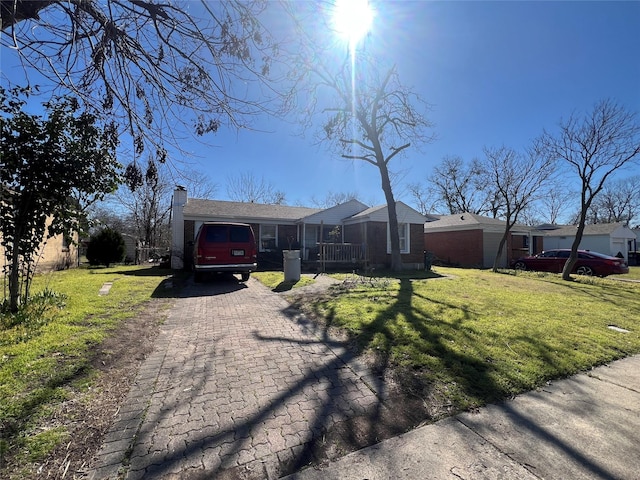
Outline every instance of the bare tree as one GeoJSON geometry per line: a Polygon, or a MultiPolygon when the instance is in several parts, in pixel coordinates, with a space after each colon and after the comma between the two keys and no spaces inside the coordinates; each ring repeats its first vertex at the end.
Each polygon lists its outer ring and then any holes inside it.
{"type": "MultiPolygon", "coordinates": [[[[320,115],[323,119],[322,127],[317,130],[317,141],[329,146],[330,151],[346,159],[366,162],[377,168],[388,208],[391,252],[391,269],[396,271],[402,268],[396,204],[392,188],[392,176],[389,168],[390,162],[406,153],[410,147],[416,147],[432,138],[426,133],[432,126],[425,116],[428,106],[413,90],[402,83],[396,67],[383,68],[384,61],[379,57],[367,54],[364,50],[342,49],[313,35],[324,30],[320,25],[307,29],[301,20],[297,34],[302,46],[292,55],[290,73],[295,86],[293,92],[302,113],[302,126],[311,126],[320,115]]],[[[297,9],[290,14],[295,20],[302,16],[297,9]]]]}
{"type": "Polygon", "coordinates": [[[177,181],[186,187],[192,197],[197,198],[210,198],[214,193],[217,187],[210,182],[209,178],[196,171],[184,170],[178,171],[180,175],[177,180],[174,176],[177,172],[166,165],[160,164],[149,158],[143,183],[133,191],[123,185],[101,205],[94,209],[92,217],[95,222],[111,227],[122,233],[127,233],[133,235],[143,242],[147,247],[154,248],[168,247],[170,243],[169,232],[169,220],[172,195],[177,181]]]}
{"type": "Polygon", "coordinates": [[[334,192],[330,191],[322,198],[311,197],[311,204],[316,207],[324,209],[328,208],[347,202],[351,200],[358,200],[358,194],[355,192],[334,192]]]}
{"type": "Polygon", "coordinates": [[[612,175],[633,162],[637,162],[640,155],[640,125],[635,112],[631,112],[610,100],[603,100],[596,104],[592,111],[581,118],[573,113],[566,121],[560,121],[558,132],[554,134],[544,130],[541,141],[549,156],[564,162],[580,181],[580,212],[577,229],[570,256],[563,268],[562,276],[563,280],[571,280],[570,274],[577,260],[577,251],[583,235],[589,209],[612,175]]]}
{"type": "Polygon", "coordinates": [[[551,224],[558,224],[560,220],[560,216],[566,211],[567,207],[576,196],[576,192],[566,188],[566,185],[561,185],[554,183],[543,193],[539,202],[541,206],[540,210],[545,221],[551,224]]]}
{"type": "Polygon", "coordinates": [[[418,182],[413,182],[406,185],[406,188],[410,196],[413,200],[414,205],[418,211],[424,215],[440,213],[438,209],[439,199],[436,199],[432,189],[428,188],[425,184],[418,182]]]}
{"type": "Polygon", "coordinates": [[[630,224],[633,219],[637,217],[640,210],[640,176],[636,175],[611,182],[605,185],[599,195],[592,204],[587,215],[586,223],[619,223],[630,224]]]}
{"type": "Polygon", "coordinates": [[[267,181],[262,177],[258,179],[252,172],[245,172],[234,176],[230,176],[227,181],[227,194],[231,200],[240,202],[261,203],[267,204],[282,205],[286,204],[286,198],[285,193],[275,188],[273,184],[267,181]]]}
{"type": "Polygon", "coordinates": [[[521,154],[505,146],[498,148],[484,148],[486,158],[482,165],[483,177],[486,183],[494,187],[503,206],[502,216],[505,221],[505,229],[497,250],[492,270],[497,273],[498,265],[512,228],[517,223],[519,215],[536,200],[547,179],[552,175],[552,160],[543,154],[535,147],[525,154],[521,154]]]}
{"type": "Polygon", "coordinates": [[[340,70],[336,72],[319,63],[309,67],[314,76],[309,82],[316,82],[313,88],[324,89],[330,96],[330,106],[324,108],[323,140],[331,143],[338,148],[342,157],[346,159],[363,161],[375,166],[378,170],[388,210],[391,248],[391,270],[396,271],[402,270],[397,215],[389,165],[391,160],[404,153],[413,143],[417,144],[428,139],[424,132],[432,126],[419,109],[427,105],[414,93],[401,83],[395,66],[380,75],[373,61],[365,67],[361,64],[354,73],[351,62],[345,61],[340,70]]]}
{"type": "Polygon", "coordinates": [[[435,195],[445,207],[448,214],[454,214],[468,212],[478,214],[485,214],[492,212],[496,217],[497,209],[491,206],[497,203],[492,201],[495,197],[491,188],[483,183],[481,176],[482,172],[482,166],[477,158],[467,164],[460,156],[446,156],[435,168],[429,180],[435,195]]]}
{"type": "MultiPolygon", "coordinates": [[[[36,73],[44,76],[54,89],[73,95],[96,114],[111,116],[123,125],[133,140],[136,160],[147,146],[162,161],[166,156],[163,141],[179,148],[182,142],[177,126],[185,126],[182,131],[200,135],[215,132],[223,125],[246,126],[252,116],[271,110],[278,95],[269,82],[277,46],[258,19],[268,2],[260,0],[228,0],[221,2],[202,2],[176,1],[160,3],[152,0],[0,0],[2,34],[0,46],[16,53],[29,83],[35,83],[36,73]]],[[[127,171],[139,180],[140,171],[127,171]]]]}

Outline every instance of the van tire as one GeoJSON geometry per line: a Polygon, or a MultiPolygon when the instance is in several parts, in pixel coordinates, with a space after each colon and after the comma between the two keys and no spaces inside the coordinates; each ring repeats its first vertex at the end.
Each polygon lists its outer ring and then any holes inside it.
{"type": "Polygon", "coordinates": [[[197,283],[201,283],[203,280],[203,276],[202,272],[199,272],[195,271],[194,274],[194,282],[197,283]]]}
{"type": "Polygon", "coordinates": [[[244,282],[248,281],[250,277],[250,272],[242,272],[241,275],[241,281],[244,282]]]}

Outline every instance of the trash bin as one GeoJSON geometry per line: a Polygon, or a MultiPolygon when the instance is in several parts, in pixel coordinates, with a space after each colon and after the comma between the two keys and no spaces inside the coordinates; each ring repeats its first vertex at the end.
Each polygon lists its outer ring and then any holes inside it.
{"type": "Polygon", "coordinates": [[[301,271],[301,267],[300,250],[283,250],[284,281],[289,281],[296,282],[300,280],[301,271]]]}

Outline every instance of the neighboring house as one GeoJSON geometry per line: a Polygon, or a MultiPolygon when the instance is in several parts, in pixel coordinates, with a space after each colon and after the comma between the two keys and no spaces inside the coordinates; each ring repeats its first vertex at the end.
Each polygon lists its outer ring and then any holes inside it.
{"type": "MultiPolygon", "coordinates": [[[[586,225],[583,234],[579,249],[590,250],[613,256],[622,255],[628,262],[629,258],[629,252],[634,250],[634,241],[637,240],[634,232],[622,223],[612,223],[608,224],[598,224],[586,225]]],[[[544,234],[545,235],[544,242],[546,249],[562,248],[571,248],[577,230],[577,226],[556,226],[554,227],[546,227],[544,234]]]]}
{"type": "MultiPolygon", "coordinates": [[[[426,251],[433,255],[435,259],[448,264],[464,267],[489,268],[493,265],[500,241],[504,233],[506,222],[504,221],[467,212],[467,213],[435,217],[438,219],[426,223],[424,227],[424,243],[426,251]]],[[[542,251],[543,245],[541,233],[530,227],[522,225],[516,225],[512,229],[502,253],[498,266],[502,268],[507,267],[512,259],[522,256],[542,251]]]]}
{"type": "MultiPolygon", "coordinates": [[[[198,199],[189,199],[184,188],[175,189],[172,205],[172,251],[171,266],[175,269],[188,268],[190,261],[190,246],[200,225],[206,221],[229,221],[247,223],[252,225],[258,243],[259,261],[267,259],[282,259],[282,250],[300,250],[302,261],[320,265],[353,263],[369,266],[382,266],[390,264],[390,257],[387,206],[371,208],[355,199],[330,208],[324,209],[198,199]]],[[[423,268],[423,245],[422,230],[425,217],[401,202],[397,202],[397,208],[403,264],[407,268],[423,268]]]]}
{"type": "MultiPolygon", "coordinates": [[[[46,243],[41,243],[36,255],[34,256],[35,262],[36,272],[45,272],[65,269],[78,266],[78,237],[76,233],[71,241],[63,235],[57,235],[47,240],[46,243]]],[[[0,258],[5,266],[6,260],[4,247],[0,244],[0,258]]]]}

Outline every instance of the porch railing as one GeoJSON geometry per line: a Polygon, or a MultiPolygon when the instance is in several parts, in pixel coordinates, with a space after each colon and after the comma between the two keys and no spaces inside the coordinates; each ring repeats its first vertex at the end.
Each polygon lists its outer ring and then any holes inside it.
{"type": "Polygon", "coordinates": [[[319,245],[319,256],[318,260],[322,263],[358,263],[365,260],[365,247],[361,244],[335,243],[324,243],[319,245]]]}

